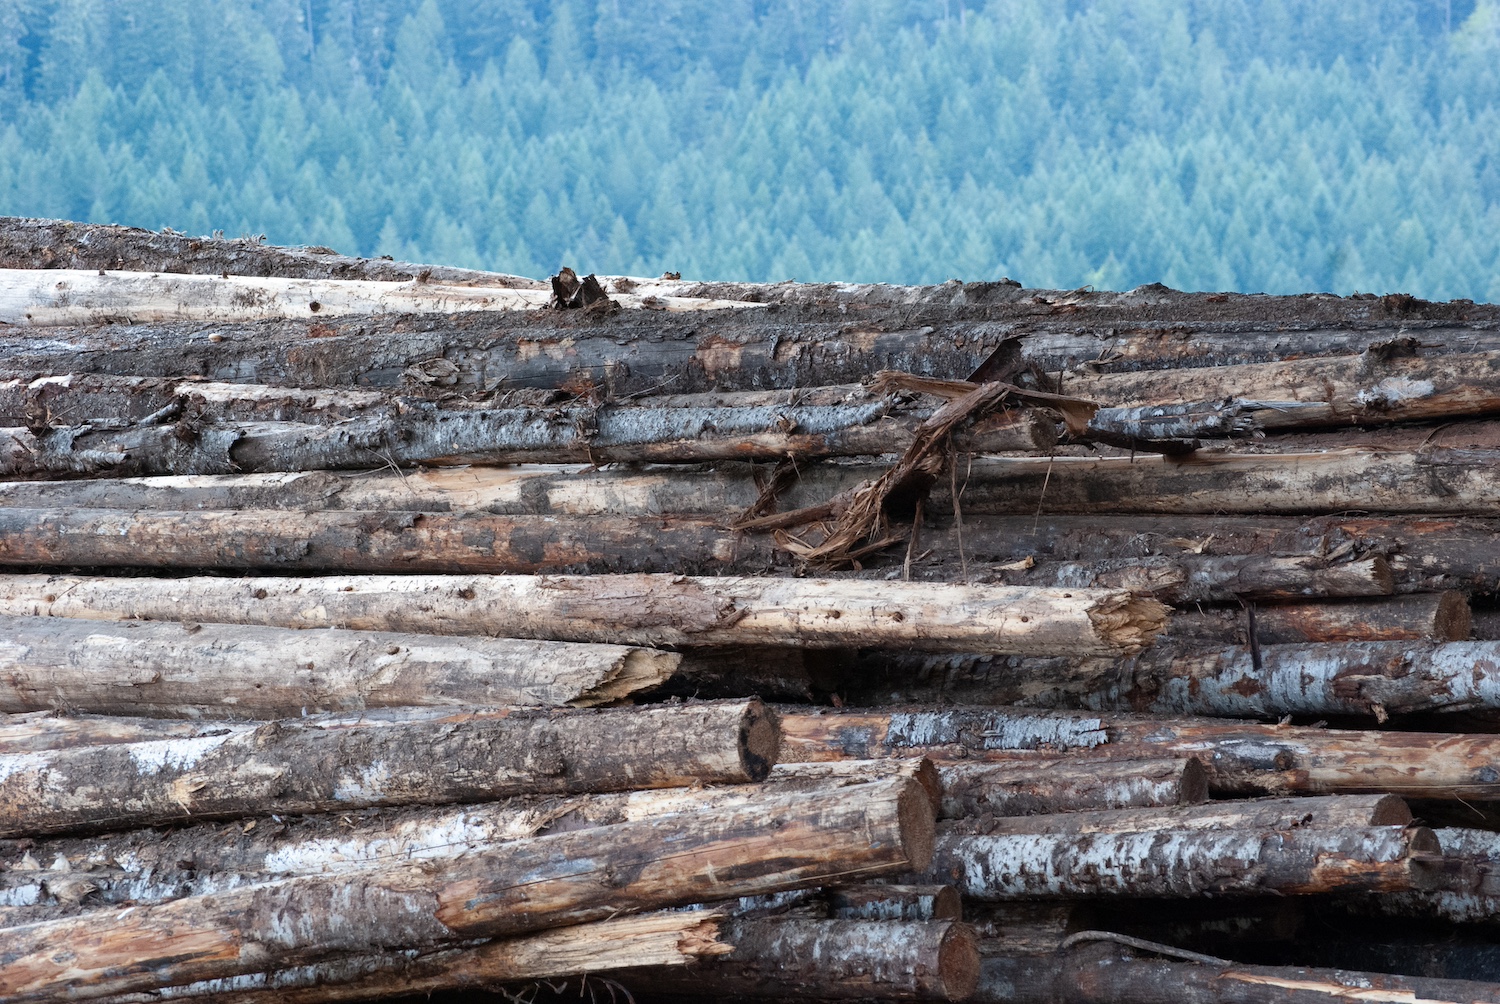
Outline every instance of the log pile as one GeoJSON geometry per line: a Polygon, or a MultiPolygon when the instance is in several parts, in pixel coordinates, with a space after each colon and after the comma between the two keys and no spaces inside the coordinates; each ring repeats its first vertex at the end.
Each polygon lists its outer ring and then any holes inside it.
{"type": "Polygon", "coordinates": [[[1084,1004],[1500,1001],[1500,527],[1493,522],[1500,424],[1500,308],[1459,301],[1026,290],[1008,282],[919,287],[712,283],[560,274],[539,280],[116,228],[0,220],[0,1000],[321,1004],[497,990],[529,1002],[555,993],[637,1000],[928,1000],[1084,1004]]]}

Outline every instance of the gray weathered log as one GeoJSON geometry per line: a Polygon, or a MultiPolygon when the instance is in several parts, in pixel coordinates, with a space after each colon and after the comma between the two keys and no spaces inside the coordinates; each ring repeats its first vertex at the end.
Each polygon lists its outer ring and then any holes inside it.
{"type": "Polygon", "coordinates": [[[0,760],[0,836],[130,828],[182,820],[341,810],[368,806],[480,801],[521,794],[602,791],[679,786],[699,782],[733,783],[764,779],[777,759],[778,731],[774,718],[754,701],[673,706],[605,711],[463,711],[396,709],[357,716],[284,720],[218,735],[11,755],[0,760]]]}
{"type": "Polygon", "coordinates": [[[620,976],[620,981],[637,992],[693,995],[700,999],[725,997],[890,1000],[964,1000],[977,988],[980,960],[977,938],[968,926],[954,921],[768,920],[745,921],[730,919],[723,922],[722,938],[736,947],[731,955],[696,965],[620,976]]]}
{"type": "Polygon", "coordinates": [[[467,635],[472,634],[625,644],[706,646],[749,645],[827,648],[888,645],[952,651],[1121,653],[1146,646],[1166,622],[1165,606],[1123,591],[1011,588],[880,581],[730,576],[692,578],[672,575],[456,576],[357,576],[150,579],[142,578],[0,577],[0,614],[252,623],[295,628],[329,627],[467,635]]]}
{"type": "Polygon", "coordinates": [[[428,872],[400,861],[337,874],[282,879],[211,895],[0,930],[0,995],[12,1002],[88,999],[285,968],[336,955],[442,947],[468,939],[499,936],[598,920],[618,914],[824,884],[835,874],[878,876],[895,870],[925,867],[932,831],[930,804],[918,784],[910,780],[870,783],[833,801],[817,792],[794,797],[772,818],[762,807],[695,813],[493,845],[428,872]]]}
{"type": "Polygon", "coordinates": [[[833,919],[875,921],[905,921],[962,920],[962,900],[954,887],[946,885],[869,884],[840,886],[827,891],[828,912],[833,919]]]}
{"type": "Polygon", "coordinates": [[[632,647],[513,639],[331,630],[311,631],[198,623],[112,622],[0,615],[0,712],[58,709],[124,716],[282,718],[312,713],[406,706],[592,706],[614,702],[659,685],[679,668],[680,655],[632,647]]]}
{"type": "Polygon", "coordinates": [[[1205,802],[1209,793],[1207,775],[1202,764],[1194,758],[1090,761],[1061,757],[1053,759],[1031,758],[1019,763],[990,762],[946,763],[938,768],[943,794],[939,818],[956,819],[979,815],[1020,816],[1135,807],[1185,805],[1205,802]]]}
{"type": "MultiPolygon", "coordinates": [[[[981,819],[956,819],[943,824],[947,832],[989,835],[1119,833],[1163,830],[1284,829],[1409,825],[1413,818],[1409,806],[1394,795],[1338,795],[1225,801],[1147,808],[1129,808],[1062,812],[1044,815],[996,815],[981,819]]],[[[1104,766],[1083,762],[1079,768],[1104,766]]],[[[1445,855],[1452,850],[1443,842],[1445,855]]],[[[1442,843],[1443,831],[1436,831],[1442,843]]]]}
{"type": "Polygon", "coordinates": [[[216,721],[210,722],[176,721],[84,715],[68,715],[50,711],[0,715],[0,754],[16,754],[83,746],[198,737],[228,728],[249,727],[216,721]]]}

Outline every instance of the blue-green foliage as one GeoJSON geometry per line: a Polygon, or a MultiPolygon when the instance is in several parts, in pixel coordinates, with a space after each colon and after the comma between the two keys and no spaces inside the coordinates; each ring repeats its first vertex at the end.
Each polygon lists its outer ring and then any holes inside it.
{"type": "Polygon", "coordinates": [[[0,212],[229,233],[542,275],[564,262],[595,271],[743,278],[916,281],[1012,276],[1033,285],[1124,287],[1152,280],[1187,289],[1409,291],[1426,297],[1500,299],[1500,0],[995,0],[977,11],[953,0],[297,0],[0,0],[0,212]]]}

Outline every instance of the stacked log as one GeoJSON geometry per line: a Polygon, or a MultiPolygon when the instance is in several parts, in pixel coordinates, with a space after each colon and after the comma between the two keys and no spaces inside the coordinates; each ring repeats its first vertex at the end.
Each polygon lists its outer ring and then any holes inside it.
{"type": "Polygon", "coordinates": [[[1007,282],[920,287],[735,284],[559,274],[546,281],[46,220],[0,222],[0,996],[7,1000],[331,1002],[502,989],[514,999],[626,991],[636,999],[1094,1001],[1500,1000],[1500,957],[1483,946],[1500,914],[1500,616],[1493,452],[1500,448],[1500,310],[1468,302],[1026,290],[1007,282]]]}

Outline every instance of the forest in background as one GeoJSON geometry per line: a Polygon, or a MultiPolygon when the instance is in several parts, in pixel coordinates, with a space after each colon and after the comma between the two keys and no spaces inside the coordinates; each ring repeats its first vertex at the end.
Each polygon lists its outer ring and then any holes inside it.
{"type": "Polygon", "coordinates": [[[211,232],[544,276],[564,262],[588,271],[733,279],[922,282],[1010,277],[1032,286],[1122,288],[1153,281],[1188,290],[1410,292],[1426,298],[1500,300],[1500,0],[911,0],[308,0],[0,0],[0,212],[211,232]]]}

